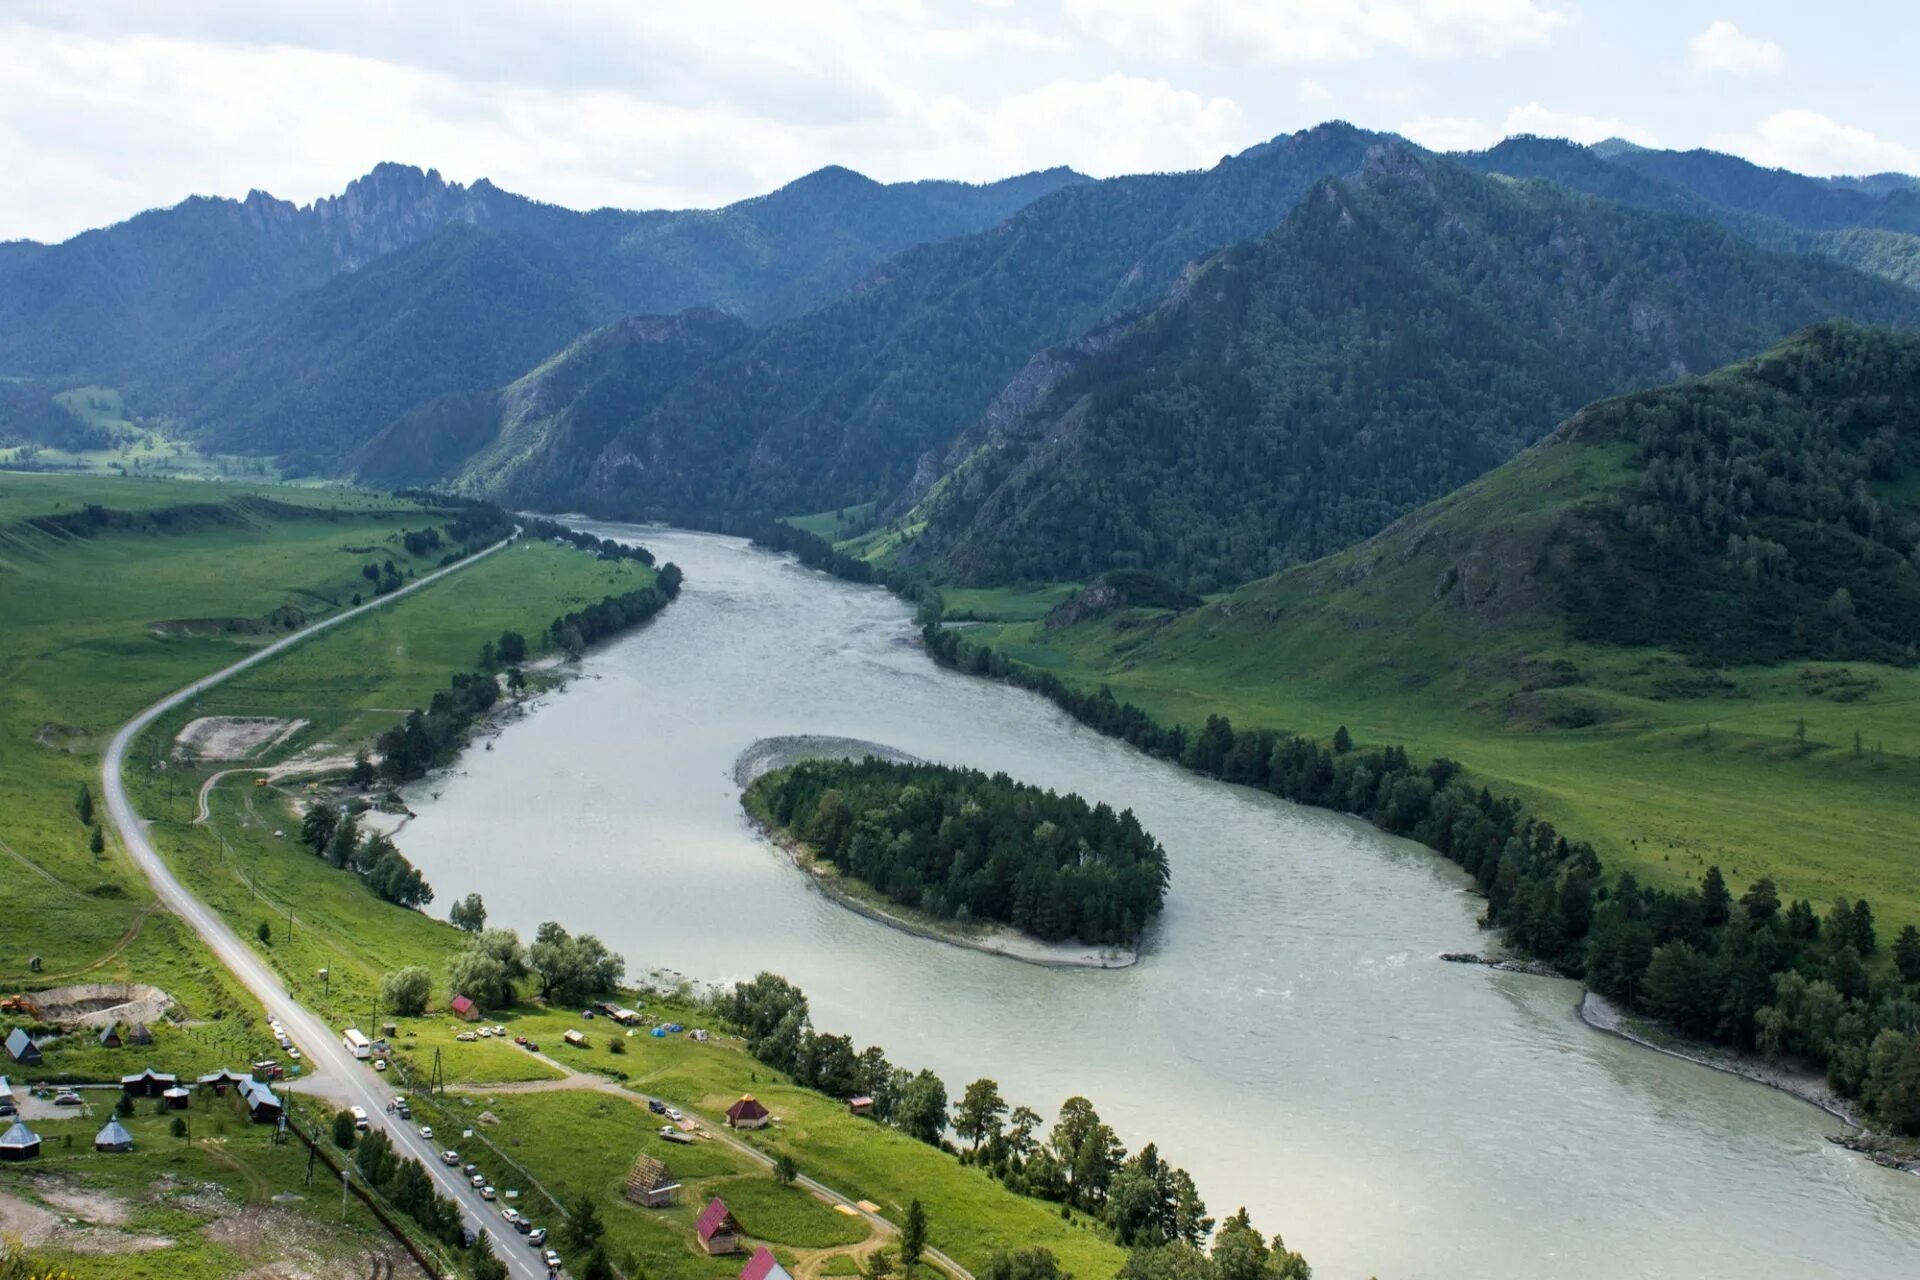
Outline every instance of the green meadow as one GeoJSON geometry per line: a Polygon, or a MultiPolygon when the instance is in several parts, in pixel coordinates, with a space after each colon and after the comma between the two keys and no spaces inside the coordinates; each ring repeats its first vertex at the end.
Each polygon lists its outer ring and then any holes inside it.
{"type": "Polygon", "coordinates": [[[1298,602],[1275,595],[1250,601],[1239,595],[1237,619],[1205,607],[1166,627],[1135,613],[1052,631],[1027,619],[1034,608],[1017,603],[971,634],[1017,660],[1092,689],[1102,684],[1162,720],[1200,727],[1209,715],[1325,740],[1342,724],[1363,745],[1401,744],[1417,757],[1451,756],[1494,790],[1518,796],[1570,836],[1592,841],[1606,863],[1665,886],[1693,881],[1716,863],[1736,885],[1771,876],[1785,893],[1823,905],[1838,897],[1869,899],[1887,937],[1920,914],[1920,672],[1869,664],[1808,663],[1704,672],[1670,653],[1565,644],[1548,635],[1514,633],[1489,646],[1483,634],[1432,613],[1410,622],[1385,621],[1348,596],[1291,621],[1298,602]],[[1556,659],[1572,664],[1577,683],[1555,684],[1538,673],[1556,659]],[[1255,608],[1277,610],[1286,621],[1248,621],[1255,608]]]}

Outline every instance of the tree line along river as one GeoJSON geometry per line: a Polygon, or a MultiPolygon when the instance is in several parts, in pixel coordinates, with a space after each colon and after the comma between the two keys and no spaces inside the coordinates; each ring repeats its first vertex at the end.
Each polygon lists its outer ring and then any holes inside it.
{"type": "Polygon", "coordinates": [[[1484,946],[1465,877],[1435,854],[1343,817],[1202,779],[1093,733],[1031,694],[936,668],[917,647],[908,607],[879,589],[842,583],[728,537],[594,523],[597,535],[639,540],[687,571],[681,599],[651,625],[588,656],[581,677],[452,773],[415,786],[403,847],[447,899],[478,890],[499,922],[528,933],[550,917],[607,939],[636,975],[657,967],[711,982],[776,970],[807,990],[817,1026],[883,1045],[896,1063],[938,1071],[954,1094],[980,1074],[1049,1117],[1070,1094],[1087,1095],[1131,1146],[1150,1138],[1194,1176],[1217,1217],[1243,1204],[1329,1278],[1873,1277],[1920,1275],[1920,1184],[1823,1142],[1838,1123],[1789,1096],[1596,1033],[1578,1020],[1575,984],[1438,962],[1439,953],[1484,946]],[[1170,854],[1173,885],[1137,966],[1113,971],[1043,968],[902,933],[831,902],[748,827],[733,765],[757,741],[790,735],[832,735],[880,743],[924,759],[980,768],[1133,809],[1170,854]]]}

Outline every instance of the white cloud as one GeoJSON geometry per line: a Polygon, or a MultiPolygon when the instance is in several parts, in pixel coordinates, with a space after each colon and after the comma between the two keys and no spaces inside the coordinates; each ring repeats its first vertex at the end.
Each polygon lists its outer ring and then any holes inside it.
{"type": "Polygon", "coordinates": [[[1331,99],[1333,95],[1322,83],[1310,78],[1300,80],[1297,91],[1297,96],[1300,102],[1305,103],[1323,102],[1331,99]]]}
{"type": "Polygon", "coordinates": [[[1422,116],[1400,124],[1395,131],[1410,140],[1432,150],[1449,152],[1482,150],[1499,140],[1499,133],[1473,118],[1422,116]]]}
{"type": "MultiPolygon", "coordinates": [[[[1194,93],[1158,79],[1113,74],[1001,77],[1000,84],[937,47],[902,53],[922,33],[957,29],[946,23],[896,28],[868,11],[864,24],[832,39],[796,43],[775,30],[730,45],[706,31],[715,74],[697,84],[706,53],[682,45],[673,69],[654,68],[629,86],[586,75],[579,84],[467,74],[463,58],[444,48],[414,62],[356,49],[23,27],[0,22],[0,211],[0,236],[57,239],[198,193],[239,196],[256,187],[301,203],[331,193],[384,159],[437,167],[452,181],[488,177],[504,188],[574,207],[700,207],[761,193],[824,164],[843,162],[884,181],[936,176],[980,180],[1067,162],[1093,173],[1196,167],[1257,141],[1231,97],[1194,93]]],[[[1017,56],[1046,57],[1045,38],[1014,35],[977,55],[994,69],[1017,56]]]]}
{"type": "Polygon", "coordinates": [[[1201,96],[1165,82],[1114,73],[1096,81],[1060,80],[1009,97],[982,111],[952,96],[918,108],[935,137],[905,152],[914,171],[979,178],[1043,167],[1071,157],[1075,167],[1094,175],[1188,169],[1208,165],[1250,143],[1241,109],[1230,98],[1201,96]]]}
{"type": "Polygon", "coordinates": [[[1441,151],[1469,151],[1486,149],[1506,137],[1527,134],[1591,143],[1616,136],[1647,146],[1659,145],[1649,131],[1624,121],[1553,110],[1536,101],[1511,109],[1498,128],[1471,117],[1447,116],[1422,116],[1400,125],[1395,131],[1424,146],[1441,151]]]}
{"type": "Polygon", "coordinates": [[[1716,20],[1690,41],[1691,60],[1695,70],[1705,72],[1725,72],[1741,76],[1776,73],[1784,67],[1785,59],[1780,46],[1773,41],[1747,36],[1730,21],[1716,20]]]}
{"type": "Polygon", "coordinates": [[[1513,46],[1545,42],[1566,17],[1540,0],[1310,0],[1065,0],[1065,10],[1085,31],[1133,55],[1203,58],[1229,63],[1247,60],[1290,63],[1355,60],[1387,49],[1422,57],[1443,58],[1498,51],[1513,46]]]}
{"type": "Polygon", "coordinates": [[[1504,129],[1506,135],[1529,134],[1566,139],[1589,144],[1613,137],[1623,138],[1643,146],[1659,146],[1653,135],[1645,129],[1621,120],[1552,110],[1535,101],[1511,110],[1505,118],[1504,129]]]}
{"type": "Polygon", "coordinates": [[[1811,110],[1797,109],[1778,112],[1762,120],[1751,133],[1720,136],[1711,145],[1763,164],[1819,175],[1860,174],[1891,170],[1920,174],[1920,150],[1878,136],[1866,130],[1843,124],[1811,110]]]}

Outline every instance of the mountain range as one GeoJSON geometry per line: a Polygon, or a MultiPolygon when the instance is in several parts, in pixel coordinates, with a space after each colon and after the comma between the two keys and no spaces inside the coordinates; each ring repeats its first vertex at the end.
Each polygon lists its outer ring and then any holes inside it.
{"type": "Polygon", "coordinates": [[[1761,168],[1729,156],[1516,138],[1482,153],[1445,156],[1337,122],[1274,139],[1201,171],[1091,179],[1059,168],[986,185],[879,182],[827,168],[762,197],[712,211],[576,212],[404,166],[384,164],[337,196],[301,207],[255,192],[242,201],[197,199],[56,245],[0,244],[0,440],[74,441],[53,393],[84,383],[116,387],[140,419],[219,451],[272,455],[290,472],[442,486],[522,505],[733,528],[770,515],[856,507],[878,513],[870,547],[925,573],[972,584],[1088,577],[1114,567],[1152,568],[1187,590],[1216,591],[1346,547],[1517,455],[1586,401],[1711,370],[1831,318],[1920,328],[1920,186],[1898,174],[1839,182],[1761,168]]]}
{"type": "Polygon", "coordinates": [[[1354,174],[1321,182],[1273,233],[1216,255],[1163,307],[1081,358],[1056,356],[1060,377],[1049,393],[979,429],[969,454],[907,520],[923,527],[904,558],[940,561],[949,577],[977,583],[1082,579],[1116,566],[1154,569],[1192,591],[1215,591],[1343,548],[1509,459],[1586,401],[1720,366],[1829,316],[1920,326],[1920,295],[1818,258],[1766,251],[1711,222],[1593,200],[1554,184],[1501,182],[1393,143],[1375,144],[1354,174]]]}

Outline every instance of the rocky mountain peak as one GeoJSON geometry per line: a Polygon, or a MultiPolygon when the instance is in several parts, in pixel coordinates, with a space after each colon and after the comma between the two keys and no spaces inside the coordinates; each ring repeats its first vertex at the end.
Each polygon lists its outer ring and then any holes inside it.
{"type": "Polygon", "coordinates": [[[350,269],[422,239],[453,221],[480,222],[486,217],[486,203],[459,183],[448,183],[436,170],[385,161],[364,176],[356,179],[339,195],[316,200],[310,210],[342,269],[350,269]]]}

